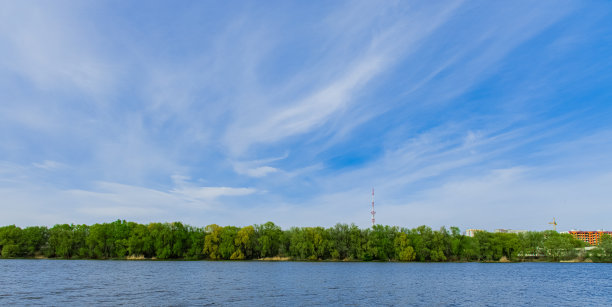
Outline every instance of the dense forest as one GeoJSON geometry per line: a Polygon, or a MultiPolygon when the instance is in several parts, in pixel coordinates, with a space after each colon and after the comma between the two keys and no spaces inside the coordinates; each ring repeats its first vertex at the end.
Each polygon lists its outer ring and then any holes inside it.
{"type": "Polygon", "coordinates": [[[13,225],[0,227],[0,255],[4,258],[23,258],[38,257],[73,259],[176,259],[240,260],[269,258],[299,260],[412,261],[497,261],[501,259],[515,261],[535,260],[556,261],[588,257],[594,261],[612,261],[612,237],[604,235],[599,246],[585,253],[584,243],[568,234],[561,234],[554,231],[530,232],[520,234],[477,232],[474,237],[463,236],[457,227],[434,229],[423,225],[413,229],[377,225],[363,230],[355,225],[338,224],[331,228],[315,227],[295,227],[285,230],[271,222],[260,225],[242,227],[210,225],[203,228],[194,227],[177,222],[171,223],[151,223],[146,225],[118,220],[114,222],[91,225],[73,225],[63,224],[50,227],[31,227],[21,228],[13,225]]]}

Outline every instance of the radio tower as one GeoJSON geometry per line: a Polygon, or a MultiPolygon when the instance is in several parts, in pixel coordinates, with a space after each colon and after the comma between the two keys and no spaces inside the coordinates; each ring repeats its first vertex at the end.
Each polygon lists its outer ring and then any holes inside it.
{"type": "Polygon", "coordinates": [[[373,227],[375,224],[375,213],[376,213],[374,209],[374,188],[372,188],[372,208],[371,212],[372,218],[371,217],[372,225],[373,227]]]}

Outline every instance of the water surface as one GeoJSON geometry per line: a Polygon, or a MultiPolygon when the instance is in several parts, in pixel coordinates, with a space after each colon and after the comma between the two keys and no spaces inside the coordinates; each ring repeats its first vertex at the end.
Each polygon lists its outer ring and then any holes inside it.
{"type": "Polygon", "coordinates": [[[0,305],[155,305],[240,305],[310,306],[315,305],[387,306],[421,305],[426,306],[599,306],[612,304],[612,265],[588,263],[397,263],[279,262],[137,261],[50,260],[0,260],[0,305]]]}

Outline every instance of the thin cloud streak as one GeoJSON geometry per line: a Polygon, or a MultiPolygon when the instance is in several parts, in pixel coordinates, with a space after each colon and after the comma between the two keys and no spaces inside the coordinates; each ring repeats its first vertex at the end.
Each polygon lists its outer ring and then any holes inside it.
{"type": "MultiPolygon", "coordinates": [[[[202,213],[224,212],[230,209],[221,200],[226,201],[236,197],[241,197],[258,192],[252,188],[214,187],[177,187],[167,191],[110,182],[98,182],[90,189],[75,189],[61,190],[49,185],[36,185],[29,182],[16,180],[10,186],[0,189],[4,199],[0,206],[0,210],[7,213],[0,216],[0,224],[11,224],[17,221],[24,221],[33,220],[22,213],[26,212],[36,212],[39,217],[44,215],[44,219],[36,218],[39,223],[46,225],[51,225],[57,223],[92,223],[99,222],[99,217],[105,220],[122,219],[131,219],[143,222],[181,220],[181,213],[200,211],[196,216],[203,217],[202,213]],[[17,206],[24,210],[13,210],[17,206]]],[[[20,222],[21,226],[28,226],[27,222],[20,222]]]]}
{"type": "Polygon", "coordinates": [[[354,104],[355,97],[370,81],[378,76],[400,57],[403,53],[444,23],[449,17],[457,6],[451,5],[425,19],[415,14],[416,19],[408,23],[401,20],[371,38],[364,56],[350,54],[342,56],[350,58],[357,57],[345,66],[322,67],[321,71],[309,72],[313,75],[328,75],[330,70],[341,76],[329,81],[297,102],[287,101],[255,117],[251,113],[241,114],[240,120],[230,127],[225,142],[233,154],[239,155],[249,148],[252,144],[264,143],[272,143],[293,136],[306,133],[314,129],[319,128],[333,117],[346,110],[350,104],[354,104]],[[420,23],[418,32],[414,30],[414,25],[420,23]],[[257,122],[250,122],[254,117],[257,122]]]}
{"type": "Polygon", "coordinates": [[[3,38],[4,51],[0,65],[27,78],[43,90],[51,90],[58,89],[66,91],[78,89],[88,94],[97,95],[103,95],[113,87],[113,67],[102,60],[102,56],[96,52],[94,45],[96,41],[79,27],[62,20],[63,14],[71,15],[77,12],[69,6],[57,3],[47,7],[41,3],[34,7],[14,2],[6,2],[0,16],[0,29],[5,29],[0,32],[3,38]],[[89,44],[81,44],[82,41],[89,41],[89,44]]]}
{"type": "MultiPolygon", "coordinates": [[[[609,122],[610,46],[609,5],[549,2],[504,4],[451,1],[437,3],[401,2],[394,3],[340,2],[324,6],[293,2],[270,9],[265,4],[241,9],[224,5],[167,5],[143,7],[143,14],[134,14],[131,5],[62,3],[52,6],[6,3],[0,15],[0,133],[0,162],[1,224],[93,223],[123,217],[142,222],[179,220],[197,225],[210,223],[244,225],[271,220],[283,226],[332,225],[340,221],[368,227],[369,189],[374,186],[380,198],[379,222],[403,226],[452,224],[464,227],[535,227],[557,209],[559,220],[567,220],[572,204],[584,204],[585,208],[603,211],[612,166],[605,153],[612,151],[609,122]],[[503,211],[507,223],[495,215],[503,211]],[[578,189],[590,192],[571,191],[573,181],[578,189]]],[[[598,218],[584,214],[565,225],[608,227],[598,218]]]]}

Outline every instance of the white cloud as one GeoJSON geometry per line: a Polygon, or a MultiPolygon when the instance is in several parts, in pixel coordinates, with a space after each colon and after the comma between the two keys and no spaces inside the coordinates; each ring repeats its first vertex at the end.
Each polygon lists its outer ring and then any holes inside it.
{"type": "Polygon", "coordinates": [[[260,167],[248,168],[235,168],[236,172],[240,174],[244,174],[252,177],[261,178],[273,173],[279,172],[279,169],[273,167],[267,166],[258,166],[260,167]]]}
{"type": "Polygon", "coordinates": [[[248,161],[233,162],[233,167],[235,172],[239,174],[257,178],[261,178],[273,173],[281,172],[280,169],[264,164],[274,163],[274,162],[286,159],[289,155],[288,151],[283,156],[260,160],[248,161]]]}
{"type": "MultiPolygon", "coordinates": [[[[329,122],[335,117],[340,116],[356,104],[356,96],[365,91],[368,83],[390,68],[392,64],[418,48],[418,42],[423,39],[447,21],[459,2],[440,8],[423,9],[427,14],[417,9],[409,12],[408,17],[383,14],[375,14],[375,19],[369,18],[371,11],[361,11],[365,6],[361,10],[338,13],[343,16],[337,25],[332,25],[328,31],[342,33],[342,42],[329,43],[329,59],[322,60],[320,66],[307,69],[306,74],[311,78],[308,83],[316,85],[305,91],[303,87],[294,88],[295,83],[289,83],[285,90],[290,89],[289,98],[278,97],[272,102],[267,98],[260,97],[252,100],[258,102],[258,108],[251,108],[237,113],[237,119],[229,128],[223,140],[233,155],[240,155],[255,144],[271,144],[289,137],[307,133],[329,122]],[[354,18],[360,20],[359,25],[364,26],[369,23],[383,27],[364,40],[363,33],[351,33],[343,23],[354,18]],[[358,43],[362,46],[356,50],[349,46],[358,43]],[[346,14],[357,14],[347,20],[346,14]]],[[[343,118],[344,121],[355,121],[355,118],[343,118]]],[[[387,6],[384,10],[393,10],[387,6]]]]}
{"type": "Polygon", "coordinates": [[[462,228],[481,228],[492,230],[499,228],[508,228],[536,230],[548,229],[547,222],[554,217],[563,222],[561,229],[584,228],[592,227],[607,228],[612,226],[604,217],[612,213],[607,201],[612,195],[606,187],[612,184],[612,173],[591,174],[585,177],[581,175],[568,176],[564,178],[541,178],[538,169],[513,168],[512,169],[494,170],[487,175],[466,177],[456,180],[450,180],[441,186],[416,193],[409,199],[405,199],[405,203],[395,200],[393,205],[388,208],[378,210],[380,214],[384,214],[391,224],[401,223],[416,226],[420,224],[428,224],[432,226],[456,225],[462,228]],[[596,216],[592,212],[599,212],[596,216]]]}
{"type": "Polygon", "coordinates": [[[48,160],[46,160],[41,163],[33,163],[32,165],[38,168],[39,168],[50,171],[59,169],[64,167],[65,166],[61,163],[54,161],[48,160]]]}
{"type": "Polygon", "coordinates": [[[89,207],[90,206],[77,208],[77,212],[84,214],[82,215],[99,217],[103,220],[109,219],[132,219],[136,218],[143,221],[143,217],[152,216],[163,216],[166,211],[156,208],[142,208],[130,206],[121,206],[107,205],[109,206],[89,207]]]}
{"type": "Polygon", "coordinates": [[[240,153],[246,149],[252,144],[259,143],[271,143],[293,135],[304,133],[328,120],[332,114],[343,109],[355,90],[368,81],[380,70],[381,60],[373,56],[359,61],[356,66],[343,77],[329,85],[311,94],[306,98],[296,103],[289,102],[289,106],[266,114],[257,122],[243,126],[247,122],[243,121],[235,123],[239,126],[232,127],[226,138],[226,142],[234,153],[240,153]]]}
{"type": "Polygon", "coordinates": [[[186,202],[195,202],[205,206],[209,206],[218,198],[228,196],[242,196],[254,193],[256,190],[252,188],[214,187],[205,187],[195,186],[182,180],[178,186],[168,191],[159,190],[141,187],[110,182],[101,182],[97,183],[97,189],[93,190],[71,190],[66,192],[75,195],[87,195],[96,197],[117,204],[129,205],[136,204],[158,204],[166,206],[173,203],[178,204],[186,204],[186,202]]]}
{"type": "Polygon", "coordinates": [[[3,46],[0,52],[0,65],[25,77],[42,89],[59,89],[67,91],[78,89],[89,94],[101,95],[106,93],[113,81],[112,74],[113,68],[104,61],[96,51],[97,36],[87,32],[80,24],[79,15],[75,6],[63,6],[58,3],[48,5],[41,3],[34,5],[24,5],[18,2],[5,2],[0,13],[0,42],[3,46]]]}
{"type": "Polygon", "coordinates": [[[229,196],[242,196],[251,194],[257,191],[253,188],[244,188],[222,187],[181,187],[183,188],[172,189],[172,194],[179,196],[187,200],[202,200],[209,201],[214,200],[220,197],[229,196]]]}
{"type": "MultiPolygon", "coordinates": [[[[593,209],[610,212],[603,206],[610,167],[606,157],[608,132],[572,144],[566,117],[531,123],[530,110],[499,111],[518,102],[528,105],[535,97],[525,88],[537,89],[542,73],[533,73],[507,89],[516,89],[513,93],[490,99],[477,93],[473,105],[459,106],[455,99],[494,76],[495,79],[514,76],[504,74],[510,65],[532,56],[519,48],[536,37],[544,51],[560,47],[538,39],[538,34],[555,39],[555,33],[545,31],[572,10],[572,3],[500,7],[474,4],[462,1],[428,4],[410,3],[349,3],[300,31],[294,23],[247,14],[213,21],[216,30],[201,35],[190,20],[178,18],[189,30],[177,27],[168,42],[191,43],[157,49],[159,42],[132,36],[142,30],[95,26],[105,24],[97,18],[90,22],[83,21],[92,12],[73,5],[5,3],[0,11],[0,76],[24,88],[15,88],[11,82],[0,98],[7,107],[0,111],[1,159],[21,159],[21,165],[0,162],[1,223],[99,222],[96,217],[132,218],[141,220],[219,219],[213,223],[276,221],[286,226],[358,221],[361,226],[368,226],[369,187],[375,186],[380,194],[380,223],[414,226],[414,223],[435,225],[465,221],[466,226],[479,226],[473,216],[489,217],[489,225],[503,224],[491,210],[520,223],[520,214],[510,209],[515,203],[542,204],[542,211],[537,206],[514,205],[514,209],[534,211],[524,220],[535,223],[551,212],[559,194],[574,203],[590,202],[593,209]],[[350,132],[390,119],[396,125],[377,130],[378,159],[350,169],[329,169],[327,148],[343,154],[345,142],[354,151],[356,142],[368,142],[350,132]],[[292,157],[256,160],[292,146],[292,157]],[[68,167],[47,157],[62,157],[61,161],[79,166],[64,177],[68,167]],[[83,107],[91,100],[109,103],[102,108],[83,107]],[[103,42],[117,44],[122,52],[111,54],[103,42]],[[556,179],[551,173],[560,172],[567,180],[556,179]],[[538,141],[553,139],[548,148],[538,141]],[[209,186],[214,177],[222,186],[209,186]],[[188,45],[188,52],[173,50],[188,45]],[[198,180],[177,174],[193,174],[198,180]],[[173,173],[171,184],[165,181],[173,173]]],[[[166,40],[170,34],[149,29],[166,40]]],[[[542,57],[542,70],[549,59],[542,57]]]]}
{"type": "Polygon", "coordinates": [[[229,196],[242,196],[251,194],[257,192],[257,190],[253,188],[220,187],[200,186],[190,182],[191,178],[186,176],[176,174],[171,177],[175,186],[170,192],[173,195],[189,201],[203,201],[210,202],[215,200],[220,197],[229,196]]]}
{"type": "Polygon", "coordinates": [[[230,206],[233,202],[232,198],[253,194],[258,191],[252,188],[212,187],[198,187],[188,182],[186,177],[174,176],[176,187],[168,190],[109,182],[96,182],[91,188],[82,188],[64,189],[47,182],[40,182],[31,168],[19,168],[25,176],[4,181],[0,189],[3,199],[0,203],[0,209],[3,213],[0,217],[0,225],[15,224],[24,226],[35,225],[52,225],[56,223],[87,223],[91,224],[116,219],[124,219],[147,223],[154,221],[184,221],[200,224],[216,222],[209,219],[216,216],[232,215],[230,206]]]}
{"type": "Polygon", "coordinates": [[[464,146],[469,146],[473,145],[477,142],[481,136],[479,132],[475,132],[470,130],[471,131],[468,131],[464,139],[464,146]]]}
{"type": "MultiPolygon", "coordinates": [[[[609,202],[612,195],[608,188],[612,183],[612,172],[542,179],[537,168],[514,167],[506,169],[496,169],[483,173],[450,178],[440,182],[439,186],[414,190],[409,186],[395,187],[384,184],[376,187],[376,219],[379,224],[412,228],[421,225],[427,225],[433,228],[457,226],[464,230],[468,228],[482,228],[492,231],[497,228],[540,230],[549,229],[548,221],[555,217],[560,224],[558,230],[579,229],[612,229],[608,217],[612,212],[609,202]]],[[[319,225],[329,227],[338,222],[345,223],[355,222],[360,227],[370,227],[370,187],[362,186],[362,188],[351,188],[317,195],[313,198],[299,203],[282,203],[277,206],[265,209],[257,208],[245,210],[245,214],[235,218],[246,223],[252,223],[266,219],[279,222],[283,227],[319,225]]]]}

